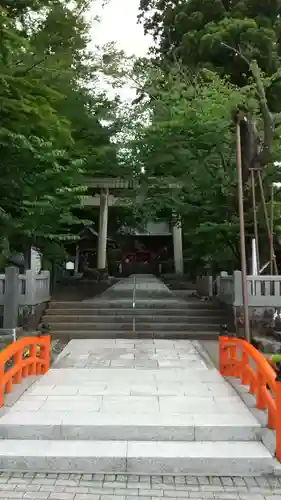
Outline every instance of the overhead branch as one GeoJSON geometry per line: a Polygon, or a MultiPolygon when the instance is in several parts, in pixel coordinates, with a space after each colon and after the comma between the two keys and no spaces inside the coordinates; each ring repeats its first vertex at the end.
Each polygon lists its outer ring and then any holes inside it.
{"type": "Polygon", "coordinates": [[[261,71],[256,60],[250,61],[245,57],[240,48],[238,49],[234,48],[223,42],[221,44],[233,52],[243,60],[244,60],[252,74],[256,86],[256,90],[263,122],[263,144],[261,150],[254,156],[249,164],[252,168],[257,165],[264,166],[270,162],[271,158],[274,135],[274,127],[275,121],[268,107],[264,84],[263,86],[261,71]]]}
{"type": "Polygon", "coordinates": [[[251,64],[249,60],[244,56],[240,49],[241,48],[237,49],[223,42],[221,42],[221,45],[227,48],[235,54],[235,56],[239,56],[249,67],[250,69],[250,64],[251,64]]]}
{"type": "Polygon", "coordinates": [[[45,54],[45,56],[36,61],[30,66],[26,68],[19,69],[15,71],[13,76],[18,77],[18,76],[23,77],[27,76],[26,75],[37,67],[49,58],[49,54],[45,54]]]}
{"type": "MultiPolygon", "coordinates": [[[[264,126],[264,137],[263,152],[266,148],[267,157],[272,154],[272,149],[274,134],[274,121],[272,115],[269,110],[266,96],[264,86],[262,82],[261,72],[259,66],[255,60],[250,63],[250,68],[256,84],[257,92],[260,104],[261,112],[263,120],[264,126]]],[[[264,164],[268,162],[264,162],[260,164],[264,164]]]]}

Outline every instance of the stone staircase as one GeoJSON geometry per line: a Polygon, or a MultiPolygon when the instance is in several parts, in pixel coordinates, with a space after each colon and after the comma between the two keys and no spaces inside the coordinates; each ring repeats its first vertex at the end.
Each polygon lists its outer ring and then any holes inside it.
{"type": "Polygon", "coordinates": [[[67,340],[78,338],[139,338],[216,339],[218,335],[221,324],[228,324],[228,319],[224,310],[215,302],[205,302],[196,297],[188,296],[184,299],[177,297],[168,287],[158,280],[155,287],[155,280],[144,276],[137,276],[136,281],[135,306],[133,308],[134,278],[122,280],[97,298],[80,301],[52,301],[42,321],[50,325],[52,337],[67,340]]]}

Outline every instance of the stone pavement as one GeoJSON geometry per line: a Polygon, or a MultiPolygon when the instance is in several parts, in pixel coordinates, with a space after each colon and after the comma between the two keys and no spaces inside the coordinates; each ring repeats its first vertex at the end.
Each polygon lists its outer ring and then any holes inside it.
{"type": "Polygon", "coordinates": [[[130,426],[130,439],[136,439],[136,435],[140,436],[140,426],[146,439],[193,440],[195,432],[197,440],[206,440],[209,433],[212,439],[221,439],[222,434],[229,439],[234,435],[237,439],[248,440],[250,434],[253,438],[260,430],[260,426],[232,387],[224,380],[213,366],[209,366],[202,358],[191,341],[149,340],[90,340],[86,341],[72,340],[60,355],[52,369],[29,389],[0,421],[0,431],[5,437],[5,429],[12,433],[11,425],[20,424],[19,432],[31,439],[36,426],[45,425],[49,422],[52,427],[47,429],[48,438],[55,436],[62,426],[81,426],[75,433],[86,438],[104,439],[103,432],[108,439],[125,439],[130,426]],[[118,424],[127,430],[122,431],[118,424]]]}
{"type": "Polygon", "coordinates": [[[36,474],[28,473],[24,474],[16,473],[12,474],[2,473],[0,477],[0,499],[18,499],[75,500],[181,500],[185,499],[204,500],[281,500],[281,479],[273,476],[261,477],[234,477],[156,476],[85,474],[36,474]]]}
{"type": "Polygon", "coordinates": [[[103,298],[110,298],[112,295],[115,296],[117,291],[119,297],[126,296],[131,298],[134,290],[138,298],[142,297],[147,298],[162,296],[162,298],[168,300],[172,298],[172,292],[163,282],[152,275],[133,275],[128,278],[122,279],[104,292],[102,295],[103,298]]]}

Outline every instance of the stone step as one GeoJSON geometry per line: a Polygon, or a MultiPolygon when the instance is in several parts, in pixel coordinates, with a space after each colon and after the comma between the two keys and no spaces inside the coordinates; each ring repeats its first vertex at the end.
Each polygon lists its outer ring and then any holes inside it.
{"type": "MultiPolygon", "coordinates": [[[[210,302],[190,301],[172,300],[160,300],[136,301],[136,309],[173,309],[180,310],[178,309],[189,310],[220,310],[219,304],[210,302]]],[[[125,300],[102,300],[76,301],[61,302],[57,301],[51,301],[49,308],[52,309],[91,309],[125,309],[132,308],[132,298],[125,300]]]]}
{"type": "Polygon", "coordinates": [[[160,414],[119,414],[114,413],[110,414],[99,412],[46,412],[42,414],[35,411],[19,411],[3,417],[0,421],[0,439],[27,440],[37,439],[44,440],[102,440],[156,441],[260,441],[262,432],[261,426],[251,414],[240,413],[222,414],[160,414]]]}
{"type": "Polygon", "coordinates": [[[84,325],[79,325],[79,329],[75,330],[62,330],[55,327],[51,330],[52,339],[59,339],[67,341],[74,339],[153,339],[168,339],[172,340],[174,339],[197,340],[217,340],[219,335],[219,330],[211,331],[206,328],[201,331],[186,329],[181,331],[175,330],[171,324],[171,331],[165,331],[161,330],[157,331],[152,331],[142,330],[138,327],[133,332],[133,325],[130,330],[121,330],[117,329],[113,330],[85,330],[81,328],[86,326],[84,325]]]}
{"type": "MultiPolygon", "coordinates": [[[[173,297],[173,292],[168,289],[162,290],[146,289],[142,289],[136,288],[136,298],[141,300],[142,299],[148,299],[152,297],[156,299],[169,300],[173,297]]],[[[109,299],[116,299],[117,295],[121,299],[130,299],[133,294],[133,287],[130,289],[120,289],[116,290],[112,289],[108,289],[103,295],[103,298],[109,299]]]]}
{"type": "Polygon", "coordinates": [[[155,308],[149,313],[146,308],[123,308],[119,309],[111,308],[100,308],[102,309],[91,308],[88,304],[88,308],[60,308],[49,308],[46,314],[51,316],[56,315],[68,316],[93,315],[99,315],[103,316],[107,315],[116,317],[120,316],[123,317],[135,315],[138,316],[151,316],[149,317],[165,316],[165,318],[170,317],[174,320],[177,316],[182,317],[196,316],[199,315],[200,317],[207,316],[211,318],[215,316],[220,316],[225,313],[217,309],[200,309],[202,310],[188,308],[184,309],[159,309],[155,308]]]}
{"type": "MultiPolygon", "coordinates": [[[[74,322],[60,322],[50,321],[49,324],[50,328],[58,331],[63,330],[74,331],[78,331],[82,329],[86,331],[115,331],[116,329],[124,331],[131,331],[133,327],[133,322],[131,321],[124,323],[118,323],[118,327],[116,322],[108,323],[103,322],[101,317],[99,322],[90,322],[82,321],[82,317],[80,321],[74,322]]],[[[166,323],[160,322],[148,323],[138,318],[135,323],[135,327],[147,332],[154,332],[158,331],[163,332],[171,332],[175,329],[177,331],[201,331],[208,327],[208,332],[214,331],[219,333],[220,327],[220,323],[194,323],[166,323]]]]}
{"type": "Polygon", "coordinates": [[[258,442],[188,442],[109,441],[97,441],[77,440],[73,441],[59,440],[15,440],[5,439],[1,441],[0,456],[0,469],[21,472],[48,472],[85,473],[110,473],[155,474],[182,474],[214,476],[255,476],[274,473],[275,461],[263,445],[258,442]]]}
{"type": "MultiPolygon", "coordinates": [[[[111,324],[116,326],[116,322],[121,328],[122,323],[131,325],[134,317],[138,324],[149,324],[158,325],[156,324],[167,325],[167,321],[175,325],[203,324],[203,323],[219,325],[225,321],[225,319],[222,315],[209,317],[210,316],[165,316],[165,319],[161,316],[145,315],[135,315],[132,310],[131,315],[120,316],[122,315],[114,316],[109,314],[105,315],[87,315],[83,314],[75,315],[71,315],[71,322],[82,324],[86,323],[95,324],[111,324]],[[166,323],[162,323],[164,319],[166,323]]],[[[61,315],[47,314],[42,317],[43,322],[47,322],[51,324],[64,323],[69,323],[70,319],[69,315],[61,315]]]]}

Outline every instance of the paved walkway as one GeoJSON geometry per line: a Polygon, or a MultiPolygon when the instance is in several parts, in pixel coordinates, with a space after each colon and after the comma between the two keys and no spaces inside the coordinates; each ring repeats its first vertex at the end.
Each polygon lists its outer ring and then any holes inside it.
{"type": "Polygon", "coordinates": [[[111,287],[106,290],[102,295],[104,297],[108,297],[113,294],[114,296],[118,292],[119,297],[123,295],[130,297],[132,297],[133,291],[135,288],[136,295],[139,297],[143,297],[147,298],[152,296],[155,297],[161,295],[167,300],[171,299],[172,295],[172,291],[160,280],[151,275],[133,275],[128,278],[123,279],[111,287]]]}
{"type": "Polygon", "coordinates": [[[21,499],[74,500],[180,500],[186,499],[207,500],[281,500],[281,479],[272,476],[264,477],[221,477],[163,476],[155,476],[84,474],[30,474],[9,474],[3,473],[0,477],[0,498],[8,500],[17,498],[21,499]]]}
{"type": "MultiPolygon", "coordinates": [[[[51,370],[28,390],[23,395],[6,416],[0,421],[2,430],[5,420],[8,425],[16,422],[24,424],[47,423],[49,417],[54,427],[73,422],[82,425],[86,423],[107,425],[125,421],[139,433],[139,425],[146,426],[150,439],[156,439],[156,423],[161,427],[161,439],[167,431],[166,439],[171,439],[171,431],[176,433],[175,440],[185,439],[188,431],[193,435],[189,438],[194,440],[195,424],[198,439],[204,439],[204,433],[212,432],[214,440],[216,431],[211,427],[216,424],[217,433],[232,431],[231,424],[236,429],[240,427],[241,436],[245,427],[247,433],[250,425],[253,433],[259,428],[258,423],[232,387],[224,380],[213,366],[206,363],[198,352],[192,341],[146,340],[90,340],[73,340],[66,347],[51,370]],[[166,423],[166,430],[162,428],[166,423]]],[[[118,439],[122,438],[119,430],[118,439]]],[[[107,440],[109,430],[107,426],[107,440]]]]}

